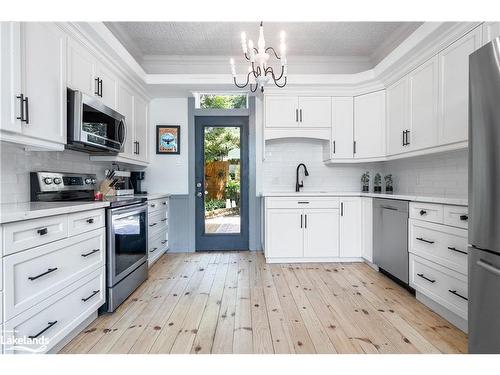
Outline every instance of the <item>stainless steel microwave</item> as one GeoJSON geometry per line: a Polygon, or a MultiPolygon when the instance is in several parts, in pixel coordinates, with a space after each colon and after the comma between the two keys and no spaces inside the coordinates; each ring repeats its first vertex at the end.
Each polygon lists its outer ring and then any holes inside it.
{"type": "Polygon", "coordinates": [[[67,100],[68,104],[67,109],[67,148],[90,153],[102,154],[113,153],[118,153],[122,151],[127,134],[125,117],[119,113],[103,104],[97,99],[78,91],[67,89],[67,100]]]}

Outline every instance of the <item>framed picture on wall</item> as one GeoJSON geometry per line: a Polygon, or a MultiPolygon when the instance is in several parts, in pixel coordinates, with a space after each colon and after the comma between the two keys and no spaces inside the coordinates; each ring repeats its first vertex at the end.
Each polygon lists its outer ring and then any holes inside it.
{"type": "Polygon", "coordinates": [[[174,125],[156,125],[156,154],[180,154],[180,126],[174,125]]]}

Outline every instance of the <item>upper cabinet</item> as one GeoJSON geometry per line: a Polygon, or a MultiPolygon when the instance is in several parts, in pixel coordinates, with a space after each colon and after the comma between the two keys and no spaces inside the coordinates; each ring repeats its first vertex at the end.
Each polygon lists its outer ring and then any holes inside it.
{"type": "Polygon", "coordinates": [[[134,142],[135,158],[143,162],[148,162],[149,155],[148,152],[149,147],[148,146],[148,103],[138,96],[134,98],[134,142]]]}
{"type": "Polygon", "coordinates": [[[330,128],[331,124],[331,97],[308,97],[286,96],[267,96],[265,100],[265,126],[269,128],[307,127],[320,128],[330,128]]]}
{"type": "Polygon", "coordinates": [[[406,142],[411,150],[417,150],[425,148],[432,147],[437,145],[438,131],[437,127],[438,121],[438,61],[437,56],[435,56],[408,74],[409,92],[410,116],[410,127],[411,131],[407,137],[406,142]]]}
{"type": "Polygon", "coordinates": [[[439,61],[439,144],[446,144],[463,141],[467,141],[468,135],[468,109],[469,79],[469,55],[481,46],[481,28],[478,27],[466,35],[449,46],[438,55],[439,61]]]}
{"type": "Polygon", "coordinates": [[[327,158],[334,159],[353,159],[354,125],[354,101],[352,97],[332,97],[332,112],[331,116],[332,120],[332,130],[330,150],[330,154],[327,158]]]}
{"type": "Polygon", "coordinates": [[[306,127],[326,128],[330,128],[332,123],[331,120],[331,97],[298,97],[299,122],[299,126],[306,127]]]}
{"type": "Polygon", "coordinates": [[[7,22],[2,24],[2,62],[7,62],[6,66],[2,65],[2,109],[2,118],[0,139],[11,142],[19,143],[36,148],[54,150],[62,150],[66,141],[66,56],[67,38],[63,31],[54,23],[33,22],[20,24],[7,22]]]}
{"type": "Polygon", "coordinates": [[[385,105],[386,97],[385,90],[375,92],[354,97],[354,138],[353,149],[354,157],[359,159],[385,157],[385,105]]]}
{"type": "Polygon", "coordinates": [[[409,122],[408,76],[406,76],[391,86],[386,89],[386,114],[387,150],[387,155],[393,155],[405,152],[409,146],[407,138],[411,132],[409,122]]]}

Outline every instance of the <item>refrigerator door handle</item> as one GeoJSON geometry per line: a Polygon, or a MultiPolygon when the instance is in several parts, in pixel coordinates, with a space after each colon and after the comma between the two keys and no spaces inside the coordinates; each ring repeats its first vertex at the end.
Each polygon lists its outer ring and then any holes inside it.
{"type": "Polygon", "coordinates": [[[500,276],[500,269],[497,268],[493,266],[481,259],[477,261],[476,264],[486,270],[496,275],[496,276],[500,276]]]}

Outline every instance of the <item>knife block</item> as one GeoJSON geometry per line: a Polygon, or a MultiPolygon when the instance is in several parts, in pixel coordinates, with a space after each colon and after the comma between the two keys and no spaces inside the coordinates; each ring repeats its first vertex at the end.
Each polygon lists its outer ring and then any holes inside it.
{"type": "Polygon", "coordinates": [[[111,197],[116,196],[116,190],[112,187],[109,185],[114,181],[112,180],[105,179],[100,185],[99,189],[101,193],[102,193],[104,197],[111,197]]]}

